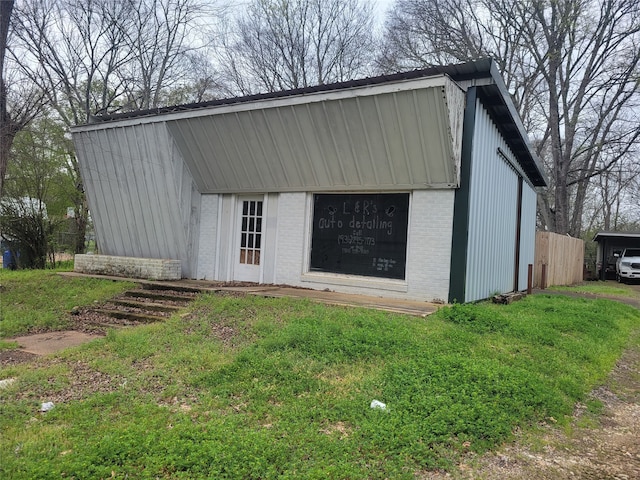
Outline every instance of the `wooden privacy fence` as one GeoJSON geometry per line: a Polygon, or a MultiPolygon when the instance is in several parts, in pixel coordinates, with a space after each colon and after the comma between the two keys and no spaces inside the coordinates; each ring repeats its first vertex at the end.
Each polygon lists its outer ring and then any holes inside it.
{"type": "Polygon", "coordinates": [[[584,255],[584,240],[549,232],[536,232],[534,274],[534,288],[544,288],[554,285],[570,285],[583,281],[584,255]]]}

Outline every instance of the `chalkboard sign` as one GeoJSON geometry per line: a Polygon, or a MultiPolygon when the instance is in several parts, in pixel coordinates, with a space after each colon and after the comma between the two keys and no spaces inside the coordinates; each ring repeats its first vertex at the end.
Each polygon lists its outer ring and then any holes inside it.
{"type": "Polygon", "coordinates": [[[314,271],[320,271],[400,279],[405,278],[409,193],[394,193],[392,194],[314,194],[314,211],[310,269],[314,271]]]}

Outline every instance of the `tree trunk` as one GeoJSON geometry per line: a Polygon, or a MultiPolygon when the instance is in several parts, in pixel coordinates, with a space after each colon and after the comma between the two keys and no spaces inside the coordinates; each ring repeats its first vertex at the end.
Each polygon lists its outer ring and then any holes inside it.
{"type": "Polygon", "coordinates": [[[14,0],[1,0],[0,3],[0,196],[2,195],[9,153],[15,133],[12,133],[13,128],[7,110],[7,90],[4,78],[4,64],[11,13],[13,8],[14,0]]]}

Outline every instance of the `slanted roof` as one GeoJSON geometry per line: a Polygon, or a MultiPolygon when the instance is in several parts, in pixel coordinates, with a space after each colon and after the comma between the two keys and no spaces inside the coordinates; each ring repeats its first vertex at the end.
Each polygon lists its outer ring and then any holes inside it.
{"type": "MultiPolygon", "coordinates": [[[[237,112],[263,109],[268,106],[287,107],[311,102],[312,98],[333,98],[331,94],[347,93],[342,97],[337,97],[339,101],[350,97],[349,92],[378,91],[393,92],[395,85],[428,78],[445,76],[456,82],[474,86],[478,89],[478,95],[514,154],[522,169],[534,186],[546,186],[547,182],[541,163],[530,145],[527,134],[494,61],[489,58],[462,64],[430,67],[425,69],[290,90],[217,100],[206,102],[144,110],[112,115],[105,115],[91,118],[94,124],[76,127],[73,131],[78,132],[104,128],[111,122],[120,126],[167,120],[171,132],[183,146],[199,140],[192,129],[194,123],[184,130],[185,122],[177,121],[190,118],[210,116],[216,112],[237,112]]],[[[457,161],[455,157],[445,171],[426,172],[423,178],[412,178],[410,182],[398,182],[398,186],[404,188],[415,186],[420,183],[433,187],[457,184],[457,161]]],[[[203,165],[202,152],[191,151],[184,159],[196,170],[203,165]]],[[[455,127],[457,113],[451,110],[448,116],[442,115],[435,117],[446,122],[445,128],[455,127]]],[[[204,191],[222,191],[213,184],[214,177],[207,177],[211,182],[203,182],[198,186],[204,191]]],[[[446,155],[456,155],[456,137],[451,148],[444,148],[442,153],[446,155]]],[[[336,138],[330,139],[341,156],[345,149],[336,138]]],[[[401,135],[407,124],[394,112],[401,135]]],[[[445,103],[452,103],[453,90],[449,87],[445,103]]],[[[363,118],[360,126],[365,129],[370,118],[363,118]]],[[[388,158],[393,154],[390,146],[386,144],[388,158]]],[[[416,103],[416,108],[422,108],[426,100],[416,103]]],[[[405,151],[402,156],[409,157],[412,152],[405,151]]],[[[415,153],[425,153],[419,147],[415,153]]],[[[436,136],[442,137],[442,132],[435,132],[436,136]]],[[[368,143],[370,139],[364,139],[362,144],[368,143]]],[[[353,118],[345,118],[345,124],[353,118]]],[[[344,186],[354,186],[346,182],[344,186]]]]}
{"type": "Polygon", "coordinates": [[[640,240],[640,232],[610,232],[605,231],[601,232],[597,232],[592,241],[598,242],[610,239],[622,240],[631,239],[636,239],[640,240]]]}

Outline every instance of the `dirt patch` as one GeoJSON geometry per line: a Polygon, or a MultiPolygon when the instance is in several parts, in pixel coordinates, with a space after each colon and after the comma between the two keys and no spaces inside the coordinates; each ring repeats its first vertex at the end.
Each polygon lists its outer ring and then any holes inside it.
{"type": "Polygon", "coordinates": [[[63,349],[83,344],[93,340],[99,337],[98,335],[72,330],[74,331],[60,331],[41,333],[7,339],[18,344],[19,348],[15,349],[6,349],[0,350],[0,367],[26,363],[33,361],[40,356],[54,353],[63,349]]]}
{"type": "Polygon", "coordinates": [[[54,353],[63,349],[83,344],[98,338],[98,336],[76,331],[56,331],[31,335],[12,338],[7,340],[17,343],[22,351],[37,355],[46,355],[54,353]]]}
{"type": "Polygon", "coordinates": [[[17,349],[4,349],[0,351],[0,367],[10,366],[33,361],[34,359],[38,357],[37,355],[30,353],[17,349]]]}

